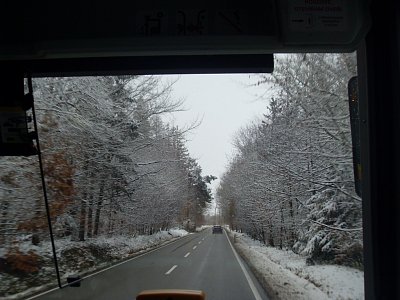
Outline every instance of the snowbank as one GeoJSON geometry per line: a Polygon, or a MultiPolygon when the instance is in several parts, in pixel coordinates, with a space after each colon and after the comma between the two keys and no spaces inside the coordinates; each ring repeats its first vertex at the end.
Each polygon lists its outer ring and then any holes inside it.
{"type": "Polygon", "coordinates": [[[320,300],[325,299],[364,299],[364,276],[362,271],[347,267],[335,265],[319,265],[307,266],[305,257],[296,254],[291,251],[286,251],[266,246],[257,241],[253,240],[246,235],[233,232],[229,232],[231,236],[235,236],[234,241],[235,246],[240,253],[244,257],[265,287],[269,295],[273,299],[316,299],[320,300]]]}
{"type": "MultiPolygon", "coordinates": [[[[55,241],[56,249],[62,280],[64,283],[67,276],[74,274],[86,275],[119,262],[133,256],[150,250],[183,236],[189,233],[182,229],[172,229],[168,231],[160,231],[152,235],[138,236],[133,237],[127,236],[101,237],[88,239],[84,242],[76,242],[72,241],[68,238],[64,239],[58,239],[55,241]]],[[[21,277],[16,274],[4,272],[0,273],[0,299],[19,299],[28,295],[51,288],[54,284],[54,267],[52,259],[52,252],[50,242],[43,242],[37,246],[32,245],[30,241],[26,240],[18,244],[18,248],[21,253],[26,254],[33,253],[40,258],[41,264],[37,266],[38,270],[35,274],[27,275],[21,277]]],[[[6,251],[2,250],[0,258],[5,256],[6,251]]]]}
{"type": "Polygon", "coordinates": [[[160,231],[154,234],[150,235],[142,235],[134,237],[118,236],[109,238],[107,237],[99,238],[87,241],[87,243],[103,248],[109,249],[109,255],[120,258],[124,258],[141,251],[151,249],[164,243],[174,238],[181,237],[188,234],[187,230],[177,229],[171,229],[168,231],[160,231]]]}
{"type": "Polygon", "coordinates": [[[196,232],[200,232],[209,228],[213,226],[211,225],[201,225],[201,226],[196,228],[196,232]]]}
{"type": "Polygon", "coordinates": [[[173,235],[173,236],[180,237],[187,235],[189,233],[186,230],[182,229],[181,229],[175,228],[177,229],[173,229],[169,230],[169,233],[173,235]]]}

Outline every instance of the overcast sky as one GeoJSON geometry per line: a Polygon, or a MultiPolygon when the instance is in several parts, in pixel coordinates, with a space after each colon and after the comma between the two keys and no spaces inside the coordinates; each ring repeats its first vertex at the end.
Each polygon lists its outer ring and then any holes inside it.
{"type": "MultiPolygon", "coordinates": [[[[241,75],[180,75],[179,80],[174,84],[173,98],[184,99],[186,111],[174,113],[170,118],[177,125],[182,127],[196,120],[202,120],[201,124],[191,134],[187,134],[187,146],[191,156],[197,159],[203,170],[203,175],[214,175],[219,178],[224,173],[229,159],[233,153],[232,139],[237,131],[243,126],[261,117],[267,111],[267,99],[261,100],[259,96],[265,92],[266,87],[249,87],[250,84],[256,82],[257,78],[252,75],[239,74],[241,75]]],[[[166,76],[165,80],[172,80],[178,76],[166,76]]],[[[212,184],[213,190],[218,185],[219,179],[212,184]]]]}

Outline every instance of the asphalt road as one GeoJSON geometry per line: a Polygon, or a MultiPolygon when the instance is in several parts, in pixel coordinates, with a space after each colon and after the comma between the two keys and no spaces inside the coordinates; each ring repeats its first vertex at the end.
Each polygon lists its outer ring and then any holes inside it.
{"type": "Polygon", "coordinates": [[[85,278],[82,282],[81,287],[69,287],[55,290],[30,299],[63,299],[130,300],[134,299],[139,292],[146,289],[157,289],[170,288],[203,290],[206,294],[206,300],[241,299],[239,300],[267,299],[266,295],[245,264],[234,251],[225,232],[221,234],[213,234],[209,228],[203,232],[189,235],[163,247],[127,261],[121,264],[85,278]]]}

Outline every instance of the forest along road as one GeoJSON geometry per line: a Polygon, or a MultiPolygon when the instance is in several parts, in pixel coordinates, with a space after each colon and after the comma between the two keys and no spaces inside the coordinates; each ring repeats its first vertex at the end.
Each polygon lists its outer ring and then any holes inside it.
{"type": "Polygon", "coordinates": [[[203,290],[206,294],[206,300],[238,299],[243,300],[257,299],[268,299],[263,290],[249,269],[234,251],[226,234],[212,234],[211,230],[207,229],[199,233],[189,235],[174,242],[149,253],[139,256],[119,265],[85,278],[82,282],[81,287],[68,287],[51,291],[29,299],[82,299],[133,300],[140,291],[147,289],[160,289],[169,288],[203,290]]]}

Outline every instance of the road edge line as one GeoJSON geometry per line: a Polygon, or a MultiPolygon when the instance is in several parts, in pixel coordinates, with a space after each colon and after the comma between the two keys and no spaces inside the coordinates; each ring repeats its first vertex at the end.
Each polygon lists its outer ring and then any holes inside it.
{"type": "Polygon", "coordinates": [[[249,285],[251,290],[252,290],[254,297],[257,300],[262,300],[262,298],[259,293],[258,290],[254,284],[253,281],[248,273],[240,259],[240,258],[232,244],[225,230],[224,229],[224,233],[228,241],[237,260],[242,270],[249,285]]]}
{"type": "MultiPolygon", "coordinates": [[[[128,262],[161,249],[177,242],[182,239],[190,236],[189,234],[184,236],[183,236],[159,246],[143,253],[135,255],[132,257],[124,260],[111,266],[105,268],[93,273],[91,273],[81,278],[82,282],[85,278],[86,279],[104,272],[128,262]]],[[[58,287],[56,287],[38,294],[28,297],[30,298],[25,298],[25,300],[31,300],[45,295],[52,292],[61,289],[58,287]]]]}

